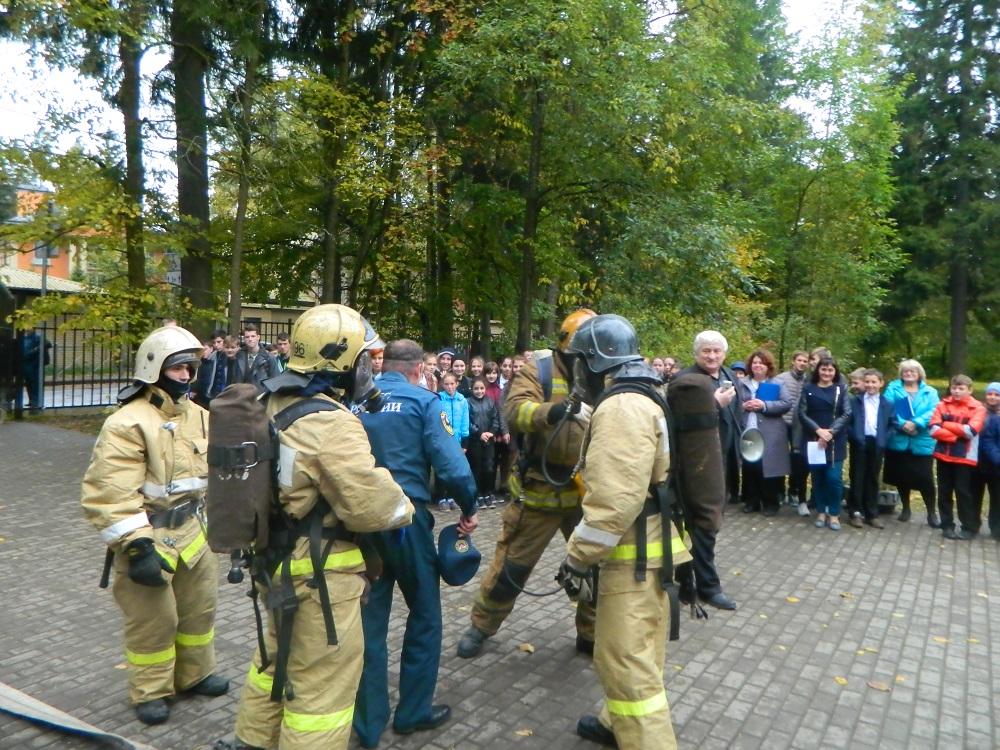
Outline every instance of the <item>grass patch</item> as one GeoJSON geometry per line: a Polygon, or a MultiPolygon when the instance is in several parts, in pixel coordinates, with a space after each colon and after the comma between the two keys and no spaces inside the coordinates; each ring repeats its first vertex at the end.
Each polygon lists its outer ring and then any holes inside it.
{"type": "Polygon", "coordinates": [[[38,423],[95,436],[99,434],[108,414],[103,410],[85,413],[75,410],[68,411],[62,410],[48,410],[38,417],[26,417],[26,419],[37,420],[38,423]]]}

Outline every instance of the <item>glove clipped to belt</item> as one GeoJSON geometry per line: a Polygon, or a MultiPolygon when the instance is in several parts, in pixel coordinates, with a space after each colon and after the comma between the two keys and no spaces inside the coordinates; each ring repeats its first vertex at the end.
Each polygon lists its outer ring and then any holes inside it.
{"type": "Polygon", "coordinates": [[[591,570],[569,555],[561,565],[555,579],[558,584],[565,590],[570,599],[579,603],[588,603],[594,599],[593,578],[591,570]]]}
{"type": "Polygon", "coordinates": [[[136,583],[144,586],[157,587],[167,585],[167,581],[162,574],[163,570],[174,574],[175,568],[157,552],[153,540],[147,538],[139,538],[129,544],[125,551],[129,563],[128,577],[136,583]]]}

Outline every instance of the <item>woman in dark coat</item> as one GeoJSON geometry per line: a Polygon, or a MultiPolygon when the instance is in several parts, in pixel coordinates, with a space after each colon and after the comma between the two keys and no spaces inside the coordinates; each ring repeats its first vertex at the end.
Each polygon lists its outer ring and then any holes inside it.
{"type": "Polygon", "coordinates": [[[818,449],[825,454],[825,464],[810,460],[810,471],[817,514],[814,524],[818,529],[828,525],[831,530],[840,531],[839,517],[843,490],[842,475],[843,463],[846,457],[847,428],[850,422],[852,412],[847,387],[841,380],[839,369],[833,358],[825,357],[819,360],[809,383],[804,384],[798,407],[798,418],[803,427],[804,437],[803,453],[809,458],[808,442],[818,443],[818,449]]]}
{"type": "Polygon", "coordinates": [[[779,510],[784,479],[790,472],[790,460],[786,426],[782,416],[792,408],[793,403],[786,386],[774,380],[776,369],[774,358],[769,351],[757,350],[746,361],[748,376],[736,382],[738,394],[742,402],[742,429],[757,428],[764,438],[764,451],[760,461],[742,461],[743,512],[755,512],[762,509],[765,516],[775,516],[779,510]],[[760,393],[762,384],[766,384],[760,393]]]}

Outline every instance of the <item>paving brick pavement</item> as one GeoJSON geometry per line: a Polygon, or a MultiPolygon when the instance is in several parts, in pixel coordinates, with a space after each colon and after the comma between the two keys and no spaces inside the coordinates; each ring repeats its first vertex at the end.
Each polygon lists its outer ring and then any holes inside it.
{"type": "MultiPolygon", "coordinates": [[[[1000,643],[1000,546],[987,537],[968,542],[945,541],[918,518],[904,525],[888,518],[886,530],[817,530],[788,508],[775,518],[729,512],[719,541],[718,562],[725,588],[741,605],[735,613],[714,612],[706,623],[682,619],[681,641],[669,644],[665,680],[680,747],[793,749],[1000,748],[1000,643]],[[868,682],[883,683],[888,692],[870,687],[868,682]]],[[[233,693],[219,698],[184,698],[174,702],[170,723],[148,728],[135,721],[125,688],[120,616],[109,592],[97,589],[104,549],[78,509],[79,485],[94,438],[41,424],[6,422],[0,434],[0,680],[98,726],[166,750],[192,750],[232,731],[237,699],[254,645],[252,610],[244,587],[224,583],[229,561],[220,557],[220,606],[216,629],[220,672],[232,679],[233,693]]],[[[602,693],[589,659],[575,652],[571,604],[561,595],[539,599],[521,598],[511,619],[475,661],[459,660],[453,653],[467,622],[476,579],[469,586],[444,589],[445,640],[437,700],[453,705],[453,720],[438,730],[400,738],[387,731],[380,747],[402,749],[595,748],[572,733],[578,716],[599,709],[602,693]],[[519,650],[520,644],[532,644],[534,654],[519,650]]],[[[50,732],[0,713],[0,750],[84,750],[98,745],[50,732]]],[[[563,550],[553,543],[528,587],[549,590],[563,550]]],[[[485,511],[476,542],[488,558],[499,526],[499,511],[485,511]]],[[[398,601],[391,624],[391,671],[396,675],[405,607],[398,601]]],[[[439,524],[456,518],[458,513],[440,513],[439,524]]]]}

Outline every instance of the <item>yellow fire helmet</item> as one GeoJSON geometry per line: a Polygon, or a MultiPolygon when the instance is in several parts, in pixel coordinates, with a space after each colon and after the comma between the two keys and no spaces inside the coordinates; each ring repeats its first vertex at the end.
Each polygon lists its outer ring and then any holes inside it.
{"type": "Polygon", "coordinates": [[[594,311],[586,308],[581,308],[566,317],[561,326],[558,338],[558,349],[565,352],[577,329],[586,320],[596,317],[597,315],[594,311]]]}
{"type": "Polygon", "coordinates": [[[290,356],[287,368],[292,371],[304,374],[326,371],[345,373],[351,369],[360,355],[368,350],[385,348],[385,343],[365,318],[352,308],[338,304],[323,304],[312,308],[301,315],[293,326],[290,337],[290,356]]]}

